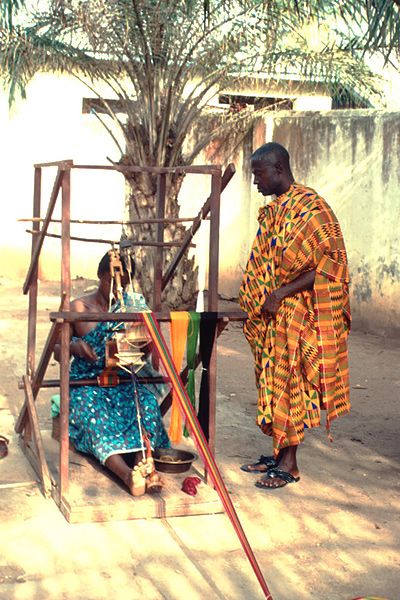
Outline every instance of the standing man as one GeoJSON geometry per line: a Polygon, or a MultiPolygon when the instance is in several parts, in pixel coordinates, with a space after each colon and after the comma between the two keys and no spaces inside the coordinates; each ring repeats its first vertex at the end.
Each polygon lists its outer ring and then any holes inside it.
{"type": "Polygon", "coordinates": [[[239,304],[249,317],[243,329],[254,356],[258,400],[257,423],[263,432],[273,438],[274,456],[261,456],[257,462],[240,467],[245,471],[265,474],[255,485],[262,488],[275,489],[300,479],[296,456],[298,445],[303,442],[305,429],[320,426],[320,412],[325,409],[328,434],[332,420],[350,411],[349,393],[347,339],[351,322],[348,291],[349,275],[344,241],[337,218],[326,202],[313,190],[295,182],[291,171],[287,149],[273,141],[258,148],[251,157],[251,167],[257,189],[265,196],[274,195],[273,201],[259,209],[259,227],[248,261],[239,294],[239,304]]]}

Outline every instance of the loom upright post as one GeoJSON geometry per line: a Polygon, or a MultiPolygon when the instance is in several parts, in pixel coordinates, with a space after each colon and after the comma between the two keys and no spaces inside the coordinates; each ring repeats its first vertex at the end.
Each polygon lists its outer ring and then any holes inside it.
{"type": "MultiPolygon", "coordinates": [[[[70,323],[64,320],[61,327],[60,380],[60,395],[61,399],[60,416],[60,448],[59,471],[60,475],[59,486],[59,500],[61,505],[64,496],[68,488],[69,468],[69,374],[70,348],[70,323]]],[[[70,307],[71,282],[70,261],[70,176],[71,172],[68,167],[64,172],[61,185],[62,189],[62,247],[61,276],[61,295],[64,301],[64,310],[69,311],[70,307]]]]}
{"type": "MultiPolygon", "coordinates": [[[[210,224],[209,247],[209,263],[208,286],[208,312],[218,312],[218,282],[219,260],[219,237],[220,215],[221,170],[218,173],[212,174],[210,204],[210,224]]],[[[215,455],[215,432],[216,410],[216,388],[217,366],[217,331],[214,338],[209,367],[209,438],[208,442],[211,452],[215,455]]]]}
{"type": "Polygon", "coordinates": [[[156,240],[160,245],[155,248],[153,256],[154,256],[154,276],[153,299],[153,311],[161,311],[161,305],[162,280],[163,266],[163,254],[164,232],[164,224],[163,220],[165,216],[166,177],[166,173],[159,173],[157,176],[157,186],[156,209],[156,218],[161,220],[156,224],[156,240]]]}
{"type": "MultiPolygon", "coordinates": [[[[27,347],[26,370],[27,374],[30,379],[34,376],[35,367],[36,335],[37,307],[38,281],[38,262],[33,272],[32,280],[29,289],[28,329],[27,340],[27,347]]],[[[34,175],[33,218],[35,219],[40,218],[41,204],[41,178],[42,172],[41,168],[35,168],[34,175]]],[[[32,226],[32,231],[38,232],[40,228],[40,222],[33,219],[32,226]]],[[[32,237],[32,246],[31,257],[33,257],[37,238],[34,234],[32,237]]]]}
{"type": "MultiPolygon", "coordinates": [[[[36,336],[37,316],[38,275],[38,263],[37,263],[32,275],[31,284],[29,288],[28,328],[27,336],[26,374],[31,381],[35,371],[36,336]]],[[[41,178],[42,172],[41,168],[35,168],[34,177],[33,214],[34,218],[40,218],[41,202],[41,178]]],[[[24,443],[26,444],[31,438],[30,423],[27,421],[23,434],[24,443]]],[[[37,236],[32,235],[31,258],[34,256],[35,249],[35,245],[37,241],[37,236]]],[[[37,233],[40,228],[40,221],[32,221],[32,230],[37,233]]]]}

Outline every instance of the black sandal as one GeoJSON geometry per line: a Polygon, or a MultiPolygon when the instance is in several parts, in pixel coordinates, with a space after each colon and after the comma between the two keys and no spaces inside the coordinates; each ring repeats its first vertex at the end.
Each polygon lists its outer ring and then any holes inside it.
{"type": "Polygon", "coordinates": [[[4,458],[7,456],[8,452],[8,447],[9,441],[5,436],[1,435],[0,436],[0,459],[4,458]]]}
{"type": "Polygon", "coordinates": [[[241,466],[240,469],[245,472],[252,473],[266,473],[272,468],[276,467],[277,465],[275,458],[272,456],[267,456],[261,455],[258,461],[252,464],[244,465],[241,466]],[[257,469],[257,467],[265,465],[266,469],[257,469]]]}
{"type": "Polygon", "coordinates": [[[299,481],[301,477],[295,477],[291,474],[285,471],[281,470],[277,468],[271,468],[266,474],[263,478],[255,483],[256,487],[264,489],[277,489],[281,488],[285,486],[289,483],[294,483],[299,481]],[[281,479],[284,483],[274,486],[265,485],[264,482],[274,479],[281,479]]]}

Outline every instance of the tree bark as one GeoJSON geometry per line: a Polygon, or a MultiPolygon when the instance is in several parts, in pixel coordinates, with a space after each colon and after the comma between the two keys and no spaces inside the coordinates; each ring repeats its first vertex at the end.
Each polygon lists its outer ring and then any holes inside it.
{"type": "MultiPolygon", "coordinates": [[[[198,288],[198,270],[194,263],[194,257],[188,258],[188,251],[182,258],[173,276],[162,294],[162,309],[193,310],[196,304],[198,288]]],[[[157,187],[155,174],[132,174],[127,179],[127,210],[129,220],[154,218],[156,214],[156,199],[157,187]]],[[[151,308],[153,300],[154,266],[155,249],[147,247],[137,247],[135,253],[136,271],[134,285],[137,291],[142,292],[151,308]]],[[[165,218],[177,218],[179,214],[178,196],[184,176],[166,175],[165,218]]],[[[156,225],[144,223],[140,225],[124,226],[123,237],[137,241],[156,241],[156,225]]],[[[164,242],[178,241],[183,239],[186,229],[181,223],[167,223],[164,228],[164,242]]],[[[164,273],[178,248],[165,248],[163,252],[163,273],[164,273]]]]}

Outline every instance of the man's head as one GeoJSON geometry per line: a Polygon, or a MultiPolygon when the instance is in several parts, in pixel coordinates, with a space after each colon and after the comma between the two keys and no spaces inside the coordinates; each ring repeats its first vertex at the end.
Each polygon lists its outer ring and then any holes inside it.
{"type": "MultiPolygon", "coordinates": [[[[111,282],[111,270],[110,266],[111,262],[111,255],[110,251],[104,255],[100,261],[98,266],[97,275],[100,280],[100,286],[103,291],[103,295],[107,296],[110,292],[111,282]]],[[[124,259],[121,258],[122,271],[121,272],[121,284],[125,287],[129,282],[129,277],[124,256],[124,259]]],[[[133,278],[135,271],[135,263],[133,258],[129,254],[126,260],[127,260],[130,267],[131,278],[133,278]]],[[[117,289],[113,289],[114,295],[115,295],[117,289]]]]}
{"type": "Polygon", "coordinates": [[[265,196],[274,194],[278,196],[287,191],[294,180],[290,167],[289,155],[286,149],[278,143],[272,142],[263,145],[254,152],[251,157],[251,167],[254,178],[254,183],[259,191],[265,196]]]}
{"type": "MultiPolygon", "coordinates": [[[[101,259],[98,266],[97,275],[99,279],[105,276],[110,275],[110,264],[111,256],[109,250],[101,259]]],[[[128,254],[127,258],[121,256],[121,262],[123,269],[123,276],[127,276],[127,267],[126,262],[129,261],[127,266],[131,268],[130,269],[131,277],[133,278],[135,271],[135,262],[132,256],[128,254]]]]}

